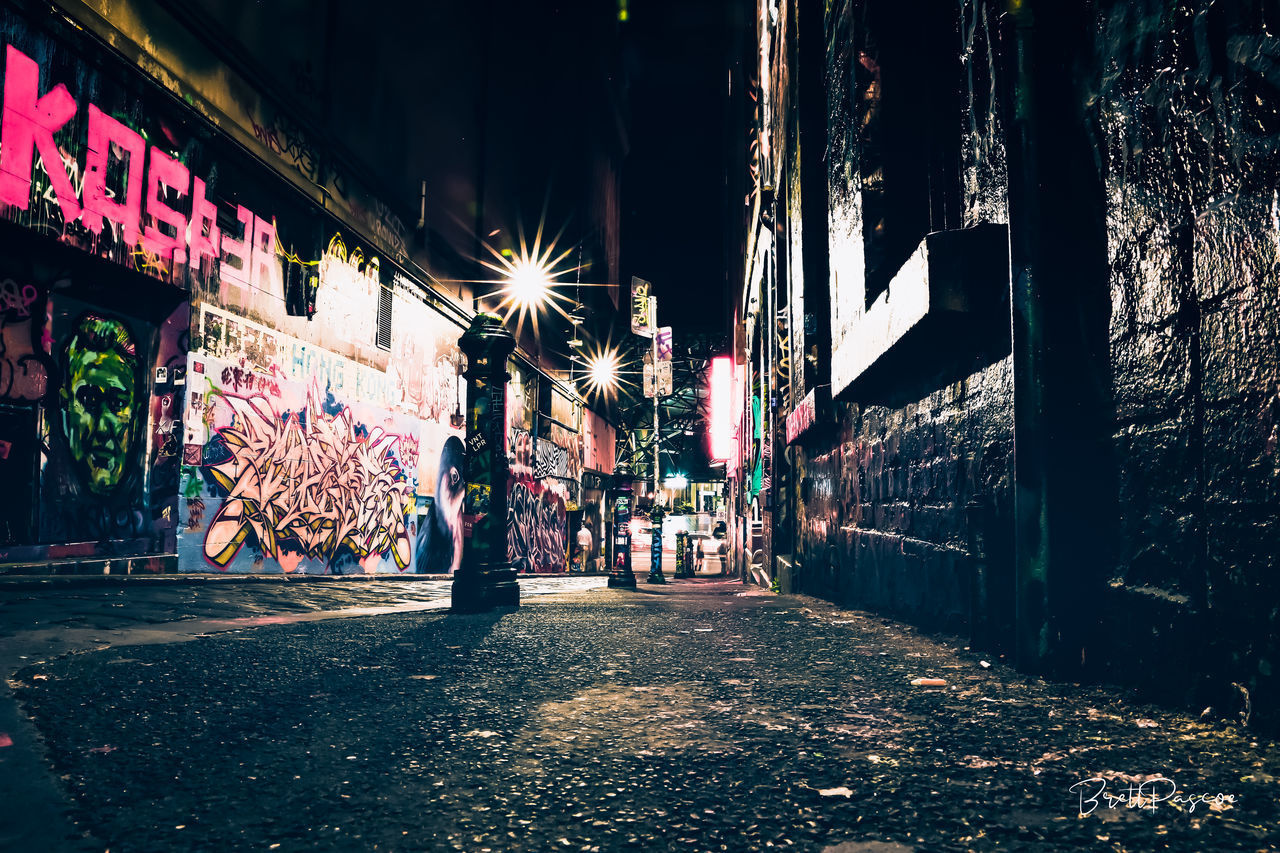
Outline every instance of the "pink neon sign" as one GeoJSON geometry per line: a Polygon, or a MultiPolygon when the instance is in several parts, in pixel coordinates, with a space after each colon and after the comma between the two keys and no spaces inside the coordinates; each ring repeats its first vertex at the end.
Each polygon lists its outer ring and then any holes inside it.
{"type": "Polygon", "coordinates": [[[733,368],[732,359],[726,355],[712,359],[710,381],[710,457],[716,460],[729,460],[733,455],[733,425],[732,421],[733,401],[733,368]]]}
{"type": "Polygon", "coordinates": [[[245,229],[240,241],[219,232],[215,205],[207,199],[205,181],[191,176],[186,166],[146,142],[141,135],[90,103],[87,112],[85,176],[79,197],[67,170],[55,167],[64,160],[54,136],[76,115],[76,102],[63,83],[39,95],[39,64],[11,45],[7,46],[0,137],[0,203],[27,211],[30,201],[34,156],[39,152],[66,225],[78,221],[93,234],[101,234],[106,221],[116,226],[126,246],[136,245],[166,261],[198,267],[205,256],[219,263],[222,279],[256,286],[266,273],[264,266],[275,263],[275,225],[240,205],[236,216],[245,229]],[[106,187],[106,174],[111,161],[128,165],[122,196],[110,199],[106,187]],[[180,198],[191,197],[190,219],[164,202],[165,189],[180,198]]]}

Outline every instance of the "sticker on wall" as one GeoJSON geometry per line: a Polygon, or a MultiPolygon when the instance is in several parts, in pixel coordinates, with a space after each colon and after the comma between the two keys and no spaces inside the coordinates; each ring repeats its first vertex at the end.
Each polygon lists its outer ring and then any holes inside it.
{"type": "Polygon", "coordinates": [[[202,446],[206,443],[208,439],[207,430],[203,420],[188,419],[185,424],[184,439],[184,444],[202,446]]]}
{"type": "Polygon", "coordinates": [[[176,386],[185,385],[186,369],[185,367],[174,367],[172,370],[171,381],[176,386]]]}
{"type": "Polygon", "coordinates": [[[155,380],[156,384],[164,384],[168,382],[168,369],[164,366],[158,366],[155,371],[155,380]]]}
{"type": "Polygon", "coordinates": [[[488,513],[490,504],[491,488],[488,484],[467,484],[466,491],[466,513],[472,515],[483,515],[488,513]]]}

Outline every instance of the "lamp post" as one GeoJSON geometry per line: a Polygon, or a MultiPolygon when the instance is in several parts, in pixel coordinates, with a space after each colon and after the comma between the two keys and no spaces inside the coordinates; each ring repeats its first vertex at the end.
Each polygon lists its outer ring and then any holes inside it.
{"type": "Polygon", "coordinates": [[[465,478],[466,486],[462,519],[464,536],[462,560],[454,578],[451,595],[452,611],[462,613],[482,612],[499,606],[519,606],[519,587],[507,553],[507,485],[508,465],[506,451],[506,360],[515,349],[515,341],[496,314],[479,312],[458,342],[467,359],[466,377],[467,393],[465,478]]]}
{"type": "Polygon", "coordinates": [[[612,588],[623,588],[636,589],[636,580],[632,568],[630,522],[632,510],[633,488],[631,468],[624,462],[619,462],[615,468],[613,474],[612,502],[613,510],[613,562],[607,585],[612,588]]]}

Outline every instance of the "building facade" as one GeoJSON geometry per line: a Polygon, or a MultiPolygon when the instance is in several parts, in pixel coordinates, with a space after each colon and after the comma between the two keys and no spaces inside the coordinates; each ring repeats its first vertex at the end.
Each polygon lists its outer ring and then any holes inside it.
{"type": "MultiPolygon", "coordinates": [[[[299,133],[288,142],[261,117],[288,115],[231,72],[215,87],[196,53],[187,53],[190,77],[159,73],[177,36],[159,37],[144,52],[119,26],[148,5],[122,6],[114,23],[35,2],[1,7],[3,118],[0,122],[0,280],[3,284],[0,371],[0,572],[63,564],[106,571],[355,572],[449,572],[460,562],[464,387],[458,339],[472,315],[470,291],[452,291],[414,261],[409,230],[388,205],[299,133]]],[[[529,571],[563,571],[567,566],[568,508],[582,499],[584,401],[533,352],[517,352],[511,363],[511,546],[529,571]]],[[[612,447],[611,426],[597,418],[595,442],[612,447]]]]}
{"type": "Polygon", "coordinates": [[[908,6],[875,0],[815,4],[786,0],[756,4],[756,109],[737,347],[743,392],[734,498],[747,527],[741,540],[760,580],[963,634],[1035,671],[1140,684],[1169,697],[1274,718],[1279,601],[1273,541],[1280,524],[1276,330],[1278,317],[1275,123],[1280,99],[1267,59],[1277,22],[1266,4],[1010,3],[950,0],[908,6]]]}

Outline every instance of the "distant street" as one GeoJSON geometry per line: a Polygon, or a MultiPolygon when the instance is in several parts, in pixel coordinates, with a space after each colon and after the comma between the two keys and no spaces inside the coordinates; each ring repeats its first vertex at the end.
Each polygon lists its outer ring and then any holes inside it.
{"type": "Polygon", "coordinates": [[[9,834],[5,849],[166,850],[809,850],[813,851],[1040,850],[1259,850],[1279,845],[1275,745],[1241,729],[1124,701],[1116,690],[1046,683],[952,644],[930,640],[889,621],[712,577],[634,590],[605,590],[602,577],[526,580],[526,605],[515,611],[456,617],[431,604],[444,583],[227,584],[198,588],[67,589],[68,636],[97,629],[101,645],[173,631],[172,639],[32,662],[53,653],[58,627],[33,616],[58,593],[6,591],[5,608],[28,619],[8,619],[10,651],[40,630],[48,650],[20,663],[13,687],[46,744],[52,772],[22,777],[72,799],[74,824],[45,822],[40,846],[9,834]],[[370,608],[369,615],[316,620],[319,604],[337,609],[370,608]],[[196,603],[202,620],[151,623],[196,603]]]}

